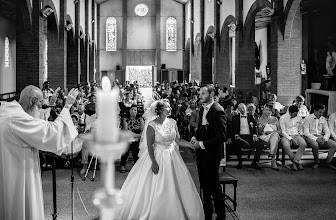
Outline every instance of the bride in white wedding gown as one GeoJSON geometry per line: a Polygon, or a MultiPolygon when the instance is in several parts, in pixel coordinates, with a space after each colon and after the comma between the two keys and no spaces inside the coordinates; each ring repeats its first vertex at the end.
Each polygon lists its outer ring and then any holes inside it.
{"type": "Polygon", "coordinates": [[[124,202],[116,211],[116,219],[129,220],[203,220],[204,216],[202,203],[197,190],[190,174],[178,150],[178,145],[186,147],[192,147],[190,143],[180,138],[177,128],[176,121],[167,117],[171,112],[171,108],[167,100],[158,100],[153,103],[146,114],[147,116],[146,122],[140,145],[140,157],[133,167],[123,185],[121,190],[124,202]]]}

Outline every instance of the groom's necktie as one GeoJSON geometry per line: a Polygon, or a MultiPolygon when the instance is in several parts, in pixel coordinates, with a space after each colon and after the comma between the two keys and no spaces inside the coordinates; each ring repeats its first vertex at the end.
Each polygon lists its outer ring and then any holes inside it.
{"type": "Polygon", "coordinates": [[[207,125],[207,121],[206,116],[209,110],[210,109],[206,106],[204,106],[204,109],[202,117],[202,125],[207,125]]]}

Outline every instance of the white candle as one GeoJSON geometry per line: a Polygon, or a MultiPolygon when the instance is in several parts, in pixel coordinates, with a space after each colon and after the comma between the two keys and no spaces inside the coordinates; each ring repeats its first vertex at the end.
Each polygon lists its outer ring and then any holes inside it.
{"type": "Polygon", "coordinates": [[[106,77],[102,77],[102,91],[97,91],[97,110],[98,114],[97,129],[97,137],[98,141],[109,142],[116,142],[119,136],[118,117],[117,110],[118,106],[119,88],[113,88],[111,92],[111,85],[110,80],[106,77]]]}

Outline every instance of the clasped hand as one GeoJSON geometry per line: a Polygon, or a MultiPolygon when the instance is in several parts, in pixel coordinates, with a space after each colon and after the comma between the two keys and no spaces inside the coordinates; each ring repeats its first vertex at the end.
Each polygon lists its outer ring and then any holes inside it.
{"type": "Polygon", "coordinates": [[[198,140],[194,137],[192,137],[190,143],[191,144],[191,148],[195,150],[200,148],[200,145],[198,140]]]}

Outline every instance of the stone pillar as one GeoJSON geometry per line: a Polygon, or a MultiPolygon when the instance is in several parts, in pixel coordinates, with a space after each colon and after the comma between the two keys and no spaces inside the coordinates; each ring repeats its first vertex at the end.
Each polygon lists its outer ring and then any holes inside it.
{"type": "Polygon", "coordinates": [[[77,67],[74,68],[74,73],[70,73],[73,74],[74,74],[74,76],[70,78],[74,79],[68,83],[74,86],[75,86],[80,83],[80,68],[81,70],[80,61],[80,40],[79,36],[80,32],[80,5],[79,0],[75,5],[75,34],[74,38],[75,42],[75,48],[74,57],[75,63],[73,64],[77,67]],[[75,76],[76,74],[77,76],[77,77],[75,76]]]}
{"type": "MultiPolygon", "coordinates": [[[[30,85],[34,85],[40,87],[42,83],[43,69],[43,63],[39,63],[44,60],[40,56],[40,49],[43,50],[42,44],[43,46],[43,39],[39,36],[44,34],[43,26],[44,24],[44,20],[40,15],[40,9],[41,7],[39,1],[33,1],[32,11],[31,13],[32,23],[31,27],[26,27],[20,22],[16,22],[16,63],[21,65],[17,65],[16,70],[16,95],[17,97],[25,86],[30,85]]],[[[21,15],[21,11],[19,6],[17,6],[17,13],[24,17],[28,15],[21,15]]]]}
{"type": "MultiPolygon", "coordinates": [[[[157,0],[156,3],[156,55],[155,64],[157,68],[157,72],[155,73],[153,72],[153,79],[155,79],[154,76],[154,74],[157,74],[157,78],[156,76],[157,81],[161,81],[161,73],[160,75],[161,69],[161,1],[165,1],[163,0],[157,0]]],[[[153,83],[155,83],[154,80],[153,83]]]]}
{"type": "Polygon", "coordinates": [[[202,72],[204,68],[204,64],[203,59],[205,53],[204,48],[205,47],[204,36],[205,31],[204,30],[204,22],[205,14],[204,9],[205,11],[205,5],[204,0],[201,0],[200,3],[200,31],[201,37],[200,41],[201,53],[200,55],[197,55],[201,57],[200,61],[201,60],[200,78],[199,78],[201,83],[204,79],[203,78],[203,74],[202,72]]]}
{"type": "Polygon", "coordinates": [[[126,69],[127,61],[127,9],[128,1],[123,1],[123,10],[122,17],[123,15],[122,22],[122,58],[122,79],[123,81],[121,82],[125,82],[126,69]]]}

